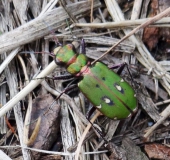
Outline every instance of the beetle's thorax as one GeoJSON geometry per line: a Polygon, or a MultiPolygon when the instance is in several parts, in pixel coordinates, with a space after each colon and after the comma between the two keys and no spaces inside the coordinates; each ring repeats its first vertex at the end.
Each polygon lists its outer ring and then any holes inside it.
{"type": "Polygon", "coordinates": [[[62,63],[66,67],[68,72],[74,75],[78,74],[85,65],[86,67],[87,61],[88,63],[88,58],[83,54],[78,54],[74,51],[73,46],[74,45],[69,44],[67,45],[66,45],[57,50],[54,50],[54,53],[56,56],[57,61],[62,63]]]}
{"type": "Polygon", "coordinates": [[[90,62],[88,62],[87,65],[86,65],[83,67],[82,67],[80,72],[75,75],[77,76],[83,76],[87,74],[90,74],[90,66],[89,68],[90,62]]]}
{"type": "Polygon", "coordinates": [[[81,73],[82,68],[87,65],[88,59],[87,61],[87,57],[83,54],[79,54],[78,56],[77,54],[76,60],[67,67],[67,71],[72,74],[75,75],[77,75],[80,71],[81,73]]]}

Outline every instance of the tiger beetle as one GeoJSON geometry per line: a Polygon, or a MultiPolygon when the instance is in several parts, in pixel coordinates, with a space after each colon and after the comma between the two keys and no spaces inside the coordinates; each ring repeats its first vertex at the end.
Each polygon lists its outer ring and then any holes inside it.
{"type": "MultiPolygon", "coordinates": [[[[135,92],[128,82],[127,82],[122,78],[118,75],[124,68],[125,64],[114,66],[112,69],[119,67],[118,72],[116,73],[104,64],[100,62],[95,62],[93,65],[85,54],[86,53],[77,54],[73,45],[72,44],[68,44],[62,47],[56,47],[53,52],[55,56],[55,60],[56,64],[65,67],[70,76],[65,76],[55,77],[56,80],[62,79],[66,79],[70,77],[75,77],[81,79],[77,85],[71,85],[64,90],[57,98],[58,100],[62,94],[67,92],[77,86],[87,99],[92,103],[94,107],[98,110],[105,116],[111,119],[117,120],[126,118],[130,116],[134,113],[137,108],[137,100],[135,92]]],[[[92,108],[90,112],[94,112],[94,108],[92,108]]],[[[83,49],[85,53],[85,49],[83,48],[83,49]]]]}

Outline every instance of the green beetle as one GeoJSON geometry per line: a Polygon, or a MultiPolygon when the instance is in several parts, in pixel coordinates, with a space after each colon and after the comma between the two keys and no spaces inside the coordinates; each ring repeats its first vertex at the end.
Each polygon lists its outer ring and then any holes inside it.
{"type": "Polygon", "coordinates": [[[69,73],[77,77],[81,77],[81,79],[79,83],[78,82],[78,86],[80,90],[91,103],[104,115],[111,119],[124,119],[131,115],[137,108],[137,100],[135,92],[133,88],[124,80],[117,74],[111,70],[104,64],[100,62],[96,62],[95,64],[91,65],[91,63],[88,59],[88,57],[83,54],[78,54],[76,53],[72,44],[69,44],[62,47],[54,49],[55,59],[56,63],[59,65],[64,65],[69,73]]]}

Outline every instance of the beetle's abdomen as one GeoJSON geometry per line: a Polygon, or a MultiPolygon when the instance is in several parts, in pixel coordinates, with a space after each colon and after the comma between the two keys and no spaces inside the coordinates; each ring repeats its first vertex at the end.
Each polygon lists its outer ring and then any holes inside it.
{"type": "Polygon", "coordinates": [[[112,119],[122,119],[126,118],[136,109],[137,105],[137,100],[135,96],[135,93],[132,87],[118,75],[112,71],[105,65],[103,63],[97,62],[94,66],[90,68],[88,74],[84,73],[83,78],[79,83],[78,85],[81,91],[97,109],[106,116],[112,119]]]}

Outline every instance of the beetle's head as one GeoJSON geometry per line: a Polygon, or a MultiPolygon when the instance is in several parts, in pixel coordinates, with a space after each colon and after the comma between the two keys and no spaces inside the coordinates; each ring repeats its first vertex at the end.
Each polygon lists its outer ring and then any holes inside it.
{"type": "Polygon", "coordinates": [[[62,47],[58,47],[53,50],[55,51],[53,51],[56,57],[56,63],[60,65],[68,65],[68,64],[70,61],[71,60],[77,56],[74,45],[70,44],[68,44],[62,47]]]}

